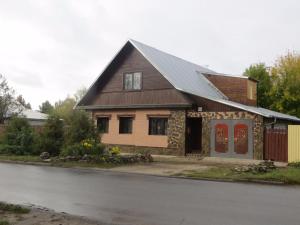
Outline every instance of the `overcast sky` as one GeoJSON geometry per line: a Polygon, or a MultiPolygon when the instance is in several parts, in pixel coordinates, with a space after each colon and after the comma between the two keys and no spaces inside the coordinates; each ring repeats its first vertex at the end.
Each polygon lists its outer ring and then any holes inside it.
{"type": "Polygon", "coordinates": [[[5,75],[11,86],[37,109],[41,102],[49,100],[53,103],[59,99],[64,99],[68,94],[72,94],[82,86],[88,87],[96,78],[105,66],[129,37],[193,62],[206,66],[215,71],[232,74],[241,74],[250,64],[258,62],[265,62],[269,65],[273,63],[276,58],[289,50],[299,52],[300,48],[300,1],[296,0],[218,0],[183,0],[150,0],[146,1],[138,0],[97,0],[0,0],[0,73],[5,75]]]}

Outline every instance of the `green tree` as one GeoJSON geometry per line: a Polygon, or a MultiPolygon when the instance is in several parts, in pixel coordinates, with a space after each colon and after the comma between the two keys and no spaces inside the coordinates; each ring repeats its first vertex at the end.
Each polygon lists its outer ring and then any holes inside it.
{"type": "Polygon", "coordinates": [[[300,55],[298,54],[289,52],[285,55],[278,58],[275,64],[272,68],[271,72],[273,79],[273,83],[274,83],[271,94],[273,95],[274,99],[272,104],[272,108],[278,111],[286,113],[300,117],[300,55]]]}
{"type": "Polygon", "coordinates": [[[48,118],[40,138],[40,147],[42,151],[44,151],[48,152],[53,156],[55,156],[59,154],[64,142],[64,125],[62,120],[58,116],[54,115],[50,115],[48,118]]]}
{"type": "Polygon", "coordinates": [[[257,93],[257,100],[258,106],[266,108],[270,108],[271,105],[273,101],[271,94],[272,84],[272,80],[266,67],[264,63],[257,63],[259,64],[254,64],[245,70],[244,75],[251,78],[258,80],[257,93]]]}
{"type": "Polygon", "coordinates": [[[53,113],[65,121],[66,124],[69,124],[70,122],[70,118],[73,112],[73,109],[76,103],[75,99],[71,97],[67,97],[65,100],[61,101],[61,100],[55,103],[54,109],[53,113]]]}
{"type": "Polygon", "coordinates": [[[4,143],[11,146],[16,148],[20,152],[15,152],[15,154],[20,154],[33,153],[34,147],[34,139],[35,135],[33,129],[26,118],[18,117],[12,117],[9,122],[7,127],[4,133],[4,143]]]}
{"type": "Polygon", "coordinates": [[[72,144],[79,143],[83,140],[88,139],[94,139],[98,140],[99,138],[97,130],[93,122],[85,111],[78,110],[74,110],[70,118],[70,123],[66,128],[65,139],[67,144],[72,144]]]}
{"type": "Polygon", "coordinates": [[[51,103],[47,100],[48,101],[43,102],[39,107],[39,109],[42,113],[51,114],[53,112],[54,108],[51,103]]]}

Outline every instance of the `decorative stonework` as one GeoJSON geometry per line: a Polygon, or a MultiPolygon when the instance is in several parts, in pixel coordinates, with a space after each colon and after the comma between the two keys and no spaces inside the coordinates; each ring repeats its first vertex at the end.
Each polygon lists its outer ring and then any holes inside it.
{"type": "Polygon", "coordinates": [[[168,148],[174,149],[178,149],[179,155],[184,155],[185,153],[185,129],[186,111],[184,110],[172,110],[171,113],[170,117],[168,121],[168,148]]]}
{"type": "Polygon", "coordinates": [[[202,119],[202,153],[205,157],[210,155],[210,136],[211,130],[210,121],[214,119],[251,119],[253,122],[253,134],[254,144],[253,142],[254,148],[254,159],[263,159],[263,118],[262,116],[247,112],[204,112],[188,111],[187,113],[187,117],[201,117],[202,119]]]}

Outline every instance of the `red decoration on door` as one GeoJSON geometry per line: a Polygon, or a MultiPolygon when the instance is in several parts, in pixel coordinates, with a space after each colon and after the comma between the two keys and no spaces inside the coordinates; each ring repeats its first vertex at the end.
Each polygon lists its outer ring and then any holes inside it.
{"type": "Polygon", "coordinates": [[[236,124],[234,127],[234,151],[238,154],[247,154],[248,150],[248,126],[245,124],[236,124]]]}
{"type": "Polygon", "coordinates": [[[216,124],[215,127],[215,151],[221,153],[226,153],[228,150],[228,125],[226,124],[216,124]]]}

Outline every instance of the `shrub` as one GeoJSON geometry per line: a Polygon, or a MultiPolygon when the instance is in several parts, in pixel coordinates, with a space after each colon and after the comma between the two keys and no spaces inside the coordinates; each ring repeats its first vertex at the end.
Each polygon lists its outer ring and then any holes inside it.
{"type": "Polygon", "coordinates": [[[109,151],[111,155],[120,155],[121,151],[119,147],[117,146],[115,146],[111,148],[110,147],[109,151]]]}
{"type": "Polygon", "coordinates": [[[23,155],[27,153],[22,146],[12,145],[11,145],[4,144],[0,145],[0,154],[11,155],[23,155]]]}
{"type": "Polygon", "coordinates": [[[75,157],[83,156],[86,154],[88,155],[99,156],[103,155],[104,147],[104,145],[103,145],[98,141],[94,139],[85,139],[87,140],[83,140],[81,143],[77,143],[72,145],[65,146],[61,152],[60,156],[77,156],[75,157]]]}
{"type": "Polygon", "coordinates": [[[98,139],[99,137],[97,130],[95,127],[93,122],[89,117],[87,113],[83,111],[75,110],[71,115],[69,122],[70,120],[70,122],[66,128],[65,134],[66,144],[71,145],[76,143],[80,143],[84,140],[89,139],[98,139]]]}
{"type": "Polygon", "coordinates": [[[43,131],[40,136],[40,141],[39,145],[41,149],[41,151],[45,151],[50,153],[53,156],[58,155],[60,152],[61,147],[63,146],[64,140],[64,133],[63,122],[58,116],[52,115],[51,114],[48,119],[43,130],[43,131]]]}
{"type": "Polygon", "coordinates": [[[2,147],[2,151],[7,153],[8,154],[21,154],[19,155],[27,154],[31,154],[36,151],[35,150],[34,141],[35,143],[35,135],[34,131],[30,125],[29,124],[27,119],[25,118],[13,117],[9,122],[7,127],[4,133],[3,144],[4,142],[4,147],[2,147]],[[15,150],[11,149],[15,147],[15,150]]]}

